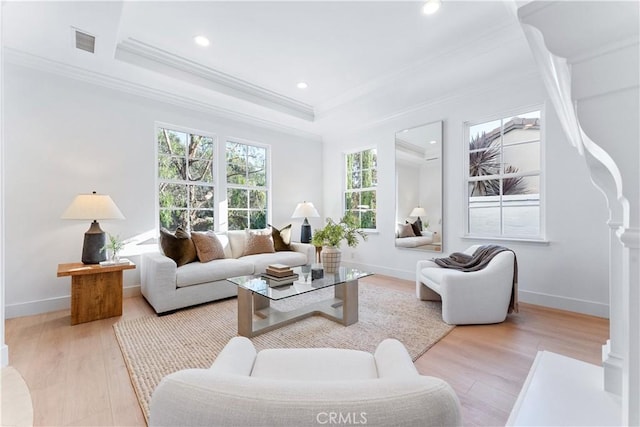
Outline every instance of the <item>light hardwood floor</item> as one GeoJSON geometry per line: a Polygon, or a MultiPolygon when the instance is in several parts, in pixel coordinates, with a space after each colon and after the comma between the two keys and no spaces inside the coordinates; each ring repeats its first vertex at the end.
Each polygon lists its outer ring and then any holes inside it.
{"type": "MultiPolygon", "coordinates": [[[[34,410],[34,424],[40,426],[145,426],[144,420],[128,376],[112,327],[116,321],[154,314],[152,309],[141,296],[124,299],[123,316],[71,326],[69,310],[7,320],[5,331],[11,365],[22,374],[31,392],[34,410]]],[[[538,350],[548,350],[600,365],[601,347],[608,337],[608,320],[530,305],[521,304],[520,313],[511,315],[503,324],[457,327],[416,361],[416,366],[422,374],[440,377],[449,382],[458,394],[462,405],[464,424],[468,426],[493,426],[504,425],[538,350]]],[[[376,275],[362,280],[368,283],[413,293],[414,282],[376,275]]]]}

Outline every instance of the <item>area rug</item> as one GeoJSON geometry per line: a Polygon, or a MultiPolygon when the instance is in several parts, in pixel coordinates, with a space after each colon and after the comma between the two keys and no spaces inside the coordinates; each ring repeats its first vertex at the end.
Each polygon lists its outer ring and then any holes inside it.
{"type": "MultiPolygon", "coordinates": [[[[160,317],[150,316],[117,322],[113,327],[144,416],[148,421],[150,397],[153,391],[163,377],[178,370],[190,368],[208,368],[228,341],[237,334],[237,300],[233,298],[179,311],[173,314],[160,317]]],[[[258,350],[267,348],[320,347],[347,348],[373,352],[379,342],[387,338],[396,338],[404,344],[414,361],[454,328],[442,321],[440,303],[419,300],[412,294],[369,285],[361,281],[359,292],[359,322],[347,327],[320,316],[314,316],[263,334],[251,339],[258,350]]],[[[284,310],[332,296],[331,288],[272,303],[272,307],[284,310]]]]}

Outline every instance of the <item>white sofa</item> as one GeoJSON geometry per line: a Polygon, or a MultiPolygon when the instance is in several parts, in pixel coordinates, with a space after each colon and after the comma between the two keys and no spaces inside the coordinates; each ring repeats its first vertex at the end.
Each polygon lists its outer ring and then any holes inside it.
{"type": "Polygon", "coordinates": [[[453,389],[442,379],[419,375],[404,346],[396,339],[387,339],[379,344],[374,354],[362,351],[330,348],[272,349],[257,352],[250,340],[243,337],[235,337],[230,340],[209,369],[190,369],[176,372],[165,377],[154,391],[150,404],[149,426],[315,426],[325,424],[360,424],[371,426],[461,426],[460,403],[453,389]]]}
{"type": "Polygon", "coordinates": [[[237,295],[237,286],[227,281],[227,278],[238,276],[264,273],[268,265],[278,263],[290,266],[298,266],[312,263],[315,258],[315,246],[291,241],[290,247],[294,250],[242,256],[245,250],[246,234],[244,230],[236,230],[216,234],[224,247],[225,258],[204,263],[196,261],[178,267],[175,261],[159,252],[143,254],[141,262],[141,293],[158,314],[169,312],[182,308],[237,295]]]}
{"type": "MultiPolygon", "coordinates": [[[[515,256],[512,251],[504,251],[495,255],[486,267],[477,271],[467,272],[441,267],[431,260],[421,260],[417,262],[416,271],[416,293],[418,298],[422,300],[442,300],[442,316],[445,323],[458,325],[471,324],[484,324],[499,323],[504,321],[508,313],[512,292],[517,292],[514,288],[514,280],[515,256]]],[[[463,252],[471,256],[481,245],[473,245],[463,252]]]]}
{"type": "Polygon", "coordinates": [[[396,246],[404,248],[415,248],[421,246],[428,245],[434,243],[434,233],[429,231],[422,231],[422,236],[406,237],[400,237],[396,236],[396,246]]]}

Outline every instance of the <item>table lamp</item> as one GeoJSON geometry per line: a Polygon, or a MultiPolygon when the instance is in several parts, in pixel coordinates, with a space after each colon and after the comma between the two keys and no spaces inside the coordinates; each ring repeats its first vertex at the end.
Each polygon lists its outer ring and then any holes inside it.
{"type": "Polygon", "coordinates": [[[82,262],[85,264],[96,264],[106,260],[106,251],[102,250],[106,242],[106,237],[97,220],[116,219],[124,219],[123,215],[109,195],[96,194],[95,190],[92,194],[78,194],[60,218],[64,219],[87,220],[93,220],[89,229],[85,232],[82,256],[82,262]]]}
{"type": "Polygon", "coordinates": [[[416,225],[418,226],[421,231],[422,229],[422,222],[420,217],[426,215],[426,213],[425,209],[419,206],[412,210],[409,216],[412,217],[417,217],[416,221],[416,225]]]}
{"type": "Polygon", "coordinates": [[[292,215],[292,218],[305,218],[301,227],[301,234],[300,243],[310,243],[312,236],[311,227],[308,221],[307,217],[318,217],[320,216],[313,204],[314,203],[303,201],[302,203],[298,203],[292,215]]]}

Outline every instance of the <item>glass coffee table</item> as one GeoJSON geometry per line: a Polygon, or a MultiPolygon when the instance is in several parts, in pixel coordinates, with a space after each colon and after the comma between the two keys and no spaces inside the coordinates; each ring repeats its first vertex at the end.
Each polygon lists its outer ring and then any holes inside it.
{"type": "Polygon", "coordinates": [[[226,280],[238,286],[238,334],[247,337],[252,337],[314,315],[319,315],[346,326],[356,323],[358,319],[358,279],[372,274],[351,268],[341,267],[337,273],[325,273],[323,278],[312,280],[311,266],[295,267],[294,270],[299,276],[294,282],[281,285],[259,275],[234,277],[226,280]],[[277,301],[297,297],[331,287],[335,288],[333,298],[319,300],[290,311],[281,311],[271,307],[271,301],[277,301]]]}

